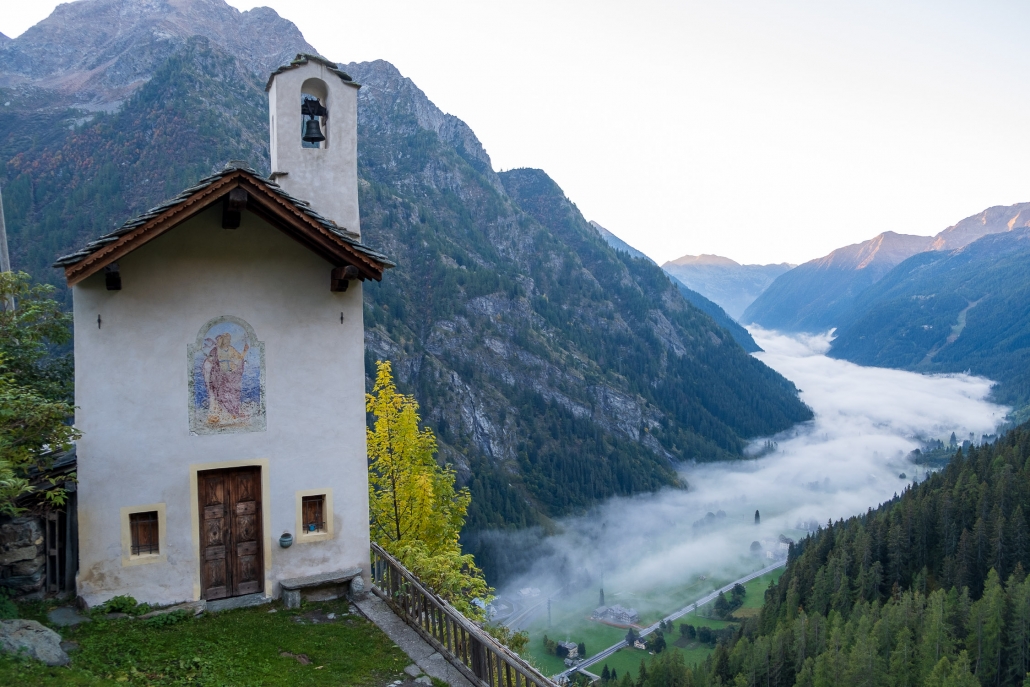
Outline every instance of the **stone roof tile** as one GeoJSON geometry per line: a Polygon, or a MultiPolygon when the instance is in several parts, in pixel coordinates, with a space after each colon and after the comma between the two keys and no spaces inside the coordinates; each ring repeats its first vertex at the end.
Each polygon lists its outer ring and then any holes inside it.
{"type": "Polygon", "coordinates": [[[84,248],[59,258],[53,263],[53,267],[67,267],[82,261],[98,249],[115,241],[120,237],[164,212],[187,200],[191,195],[228,175],[242,170],[260,180],[268,189],[293,205],[359,253],[381,264],[388,269],[396,264],[383,254],[361,243],[359,235],[342,227],[311,209],[308,202],[294,197],[281,188],[278,184],[262,177],[253,169],[242,164],[232,162],[217,173],[203,179],[195,185],[183,191],[173,198],[127,221],[114,231],[87,244],[84,248]]]}

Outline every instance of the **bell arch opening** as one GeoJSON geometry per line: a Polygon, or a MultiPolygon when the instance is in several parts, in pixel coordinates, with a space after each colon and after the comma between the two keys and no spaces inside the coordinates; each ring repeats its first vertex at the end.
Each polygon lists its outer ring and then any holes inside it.
{"type": "Polygon", "coordinates": [[[325,82],[317,78],[311,78],[304,81],[301,88],[301,142],[303,148],[328,148],[330,141],[329,128],[328,124],[329,120],[328,88],[325,82]]]}

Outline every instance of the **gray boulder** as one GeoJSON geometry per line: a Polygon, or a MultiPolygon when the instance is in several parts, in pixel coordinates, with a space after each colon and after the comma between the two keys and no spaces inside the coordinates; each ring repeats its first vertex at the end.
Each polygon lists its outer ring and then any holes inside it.
{"type": "Polygon", "coordinates": [[[21,652],[30,657],[45,663],[50,666],[56,666],[67,665],[70,661],[69,656],[61,647],[61,637],[54,631],[33,620],[15,619],[0,621],[0,651],[15,654],[21,652]]]}

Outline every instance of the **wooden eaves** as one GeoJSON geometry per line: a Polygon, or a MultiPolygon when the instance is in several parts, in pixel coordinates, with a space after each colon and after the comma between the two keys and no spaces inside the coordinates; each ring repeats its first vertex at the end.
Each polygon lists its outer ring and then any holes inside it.
{"type": "Polygon", "coordinates": [[[335,266],[334,275],[345,270],[348,275],[361,279],[381,280],[384,270],[394,265],[387,258],[360,243],[356,234],[336,226],[310,209],[307,203],[291,197],[275,184],[264,179],[248,168],[228,167],[220,173],[208,178],[171,201],[126,224],[119,230],[90,244],[86,249],[58,260],[54,265],[64,268],[68,285],[72,286],[111,265],[127,254],[186,221],[227,197],[236,188],[246,192],[245,209],[259,216],[335,266]]]}

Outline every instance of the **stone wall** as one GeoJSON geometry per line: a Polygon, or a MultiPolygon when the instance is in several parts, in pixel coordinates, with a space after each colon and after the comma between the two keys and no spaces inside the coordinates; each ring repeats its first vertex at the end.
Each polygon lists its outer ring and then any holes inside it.
{"type": "Polygon", "coordinates": [[[12,592],[16,596],[41,596],[44,585],[45,573],[44,521],[37,516],[25,516],[15,518],[5,517],[0,520],[0,588],[12,592]]]}

